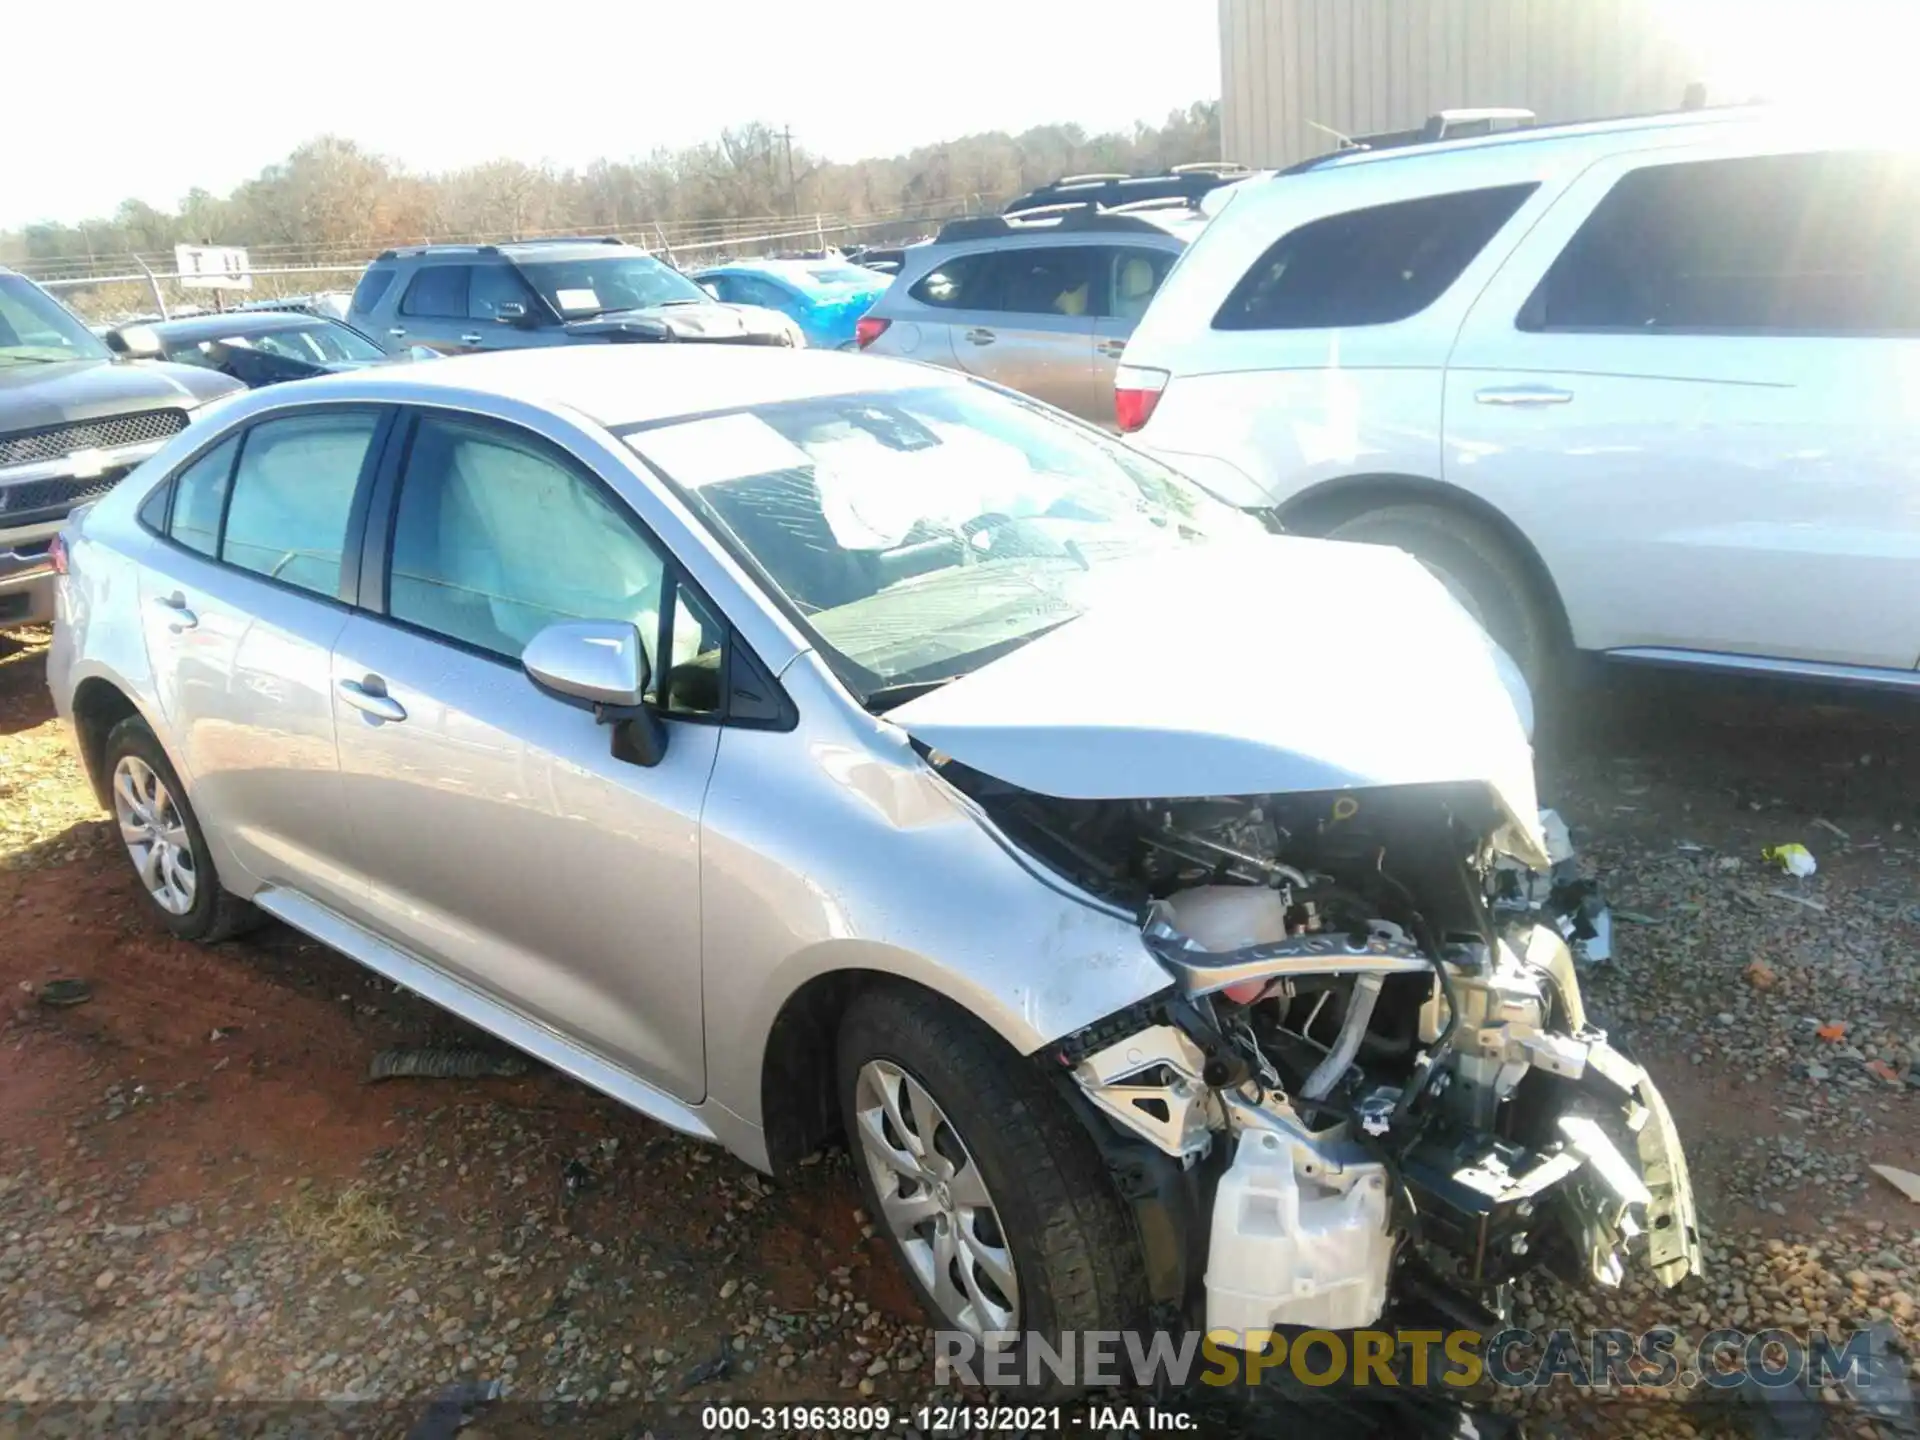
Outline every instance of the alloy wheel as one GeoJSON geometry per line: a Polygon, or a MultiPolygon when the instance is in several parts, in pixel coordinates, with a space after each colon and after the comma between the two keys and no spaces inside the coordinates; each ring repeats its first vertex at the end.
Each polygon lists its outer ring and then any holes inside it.
{"type": "Polygon", "coordinates": [[[884,1218],[908,1264],[947,1322],[977,1337],[1018,1329],[1019,1293],[1013,1257],[995,1205],[977,1165],[952,1122],[922,1084],[896,1064],[870,1059],[859,1070],[855,1096],[858,1135],[884,1218]]]}
{"type": "Polygon", "coordinates": [[[138,755],[123,755],[114,769],[112,789],[114,810],[125,845],[143,884],[158,905],[169,914],[184,915],[192,908],[196,893],[196,877],[191,841],[181,812],[162,778],[138,755]]]}

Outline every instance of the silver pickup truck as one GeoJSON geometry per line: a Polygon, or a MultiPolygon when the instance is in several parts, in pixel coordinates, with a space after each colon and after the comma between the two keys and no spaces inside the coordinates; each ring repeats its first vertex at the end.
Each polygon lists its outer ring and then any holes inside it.
{"type": "Polygon", "coordinates": [[[243,388],[236,380],[211,370],[176,365],[120,362],[69,310],[25,277],[0,267],[0,632],[53,619],[52,538],[73,507],[107,492],[131,468],[187,425],[191,413],[208,401],[243,388]]]}

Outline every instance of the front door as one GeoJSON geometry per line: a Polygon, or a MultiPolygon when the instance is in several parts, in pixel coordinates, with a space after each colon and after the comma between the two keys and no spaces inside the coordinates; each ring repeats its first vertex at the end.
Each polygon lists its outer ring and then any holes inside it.
{"type": "MultiPolygon", "coordinates": [[[[518,665],[522,648],[545,624],[564,619],[632,620],[657,648],[663,557],[620,502],[569,456],[515,427],[427,414],[417,420],[393,513],[390,560],[370,613],[355,614],[336,644],[332,673],[344,799],[369,885],[374,927],[454,976],[687,1101],[704,1097],[699,907],[700,813],[720,734],[718,726],[669,718],[666,757],[649,769],[613,757],[610,731],[588,711],[537,690],[518,665]]],[[[681,608],[673,626],[675,656],[699,650],[701,626],[681,608]]]]}
{"type": "Polygon", "coordinates": [[[355,497],[377,459],[385,413],[375,409],[329,409],[262,421],[204,453],[175,475],[166,539],[154,544],[140,573],[140,611],[160,705],[179,748],[174,757],[220,864],[232,860],[263,884],[289,886],[339,910],[355,912],[362,893],[340,802],[329,654],[349,615],[340,595],[353,581],[342,565],[355,497]]]}
{"type": "Polygon", "coordinates": [[[1909,671],[1920,656],[1920,269],[1911,238],[1920,210],[1914,163],[1904,156],[1858,152],[1743,154],[1722,142],[1607,160],[1582,176],[1520,245],[1468,315],[1449,363],[1445,393],[1446,477],[1492,502],[1527,532],[1559,585],[1577,645],[1592,650],[1686,650],[1909,671]]]}
{"type": "Polygon", "coordinates": [[[391,350],[421,345],[450,355],[479,349],[484,334],[480,323],[469,316],[469,296],[472,268],[469,264],[428,263],[415,270],[402,293],[386,335],[378,338],[391,350]]]}

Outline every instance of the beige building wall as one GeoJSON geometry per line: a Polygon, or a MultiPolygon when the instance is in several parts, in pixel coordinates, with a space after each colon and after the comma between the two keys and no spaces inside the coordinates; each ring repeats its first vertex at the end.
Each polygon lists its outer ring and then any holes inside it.
{"type": "Polygon", "coordinates": [[[1222,56],[1223,158],[1263,167],[1284,165],[1331,149],[1336,142],[1314,124],[1350,135],[1417,128],[1435,110],[1478,106],[1517,106],[1533,110],[1542,121],[1575,120],[1677,108],[1689,83],[1700,78],[1686,48],[1662,23],[1663,0],[1218,0],[1222,56]]]}

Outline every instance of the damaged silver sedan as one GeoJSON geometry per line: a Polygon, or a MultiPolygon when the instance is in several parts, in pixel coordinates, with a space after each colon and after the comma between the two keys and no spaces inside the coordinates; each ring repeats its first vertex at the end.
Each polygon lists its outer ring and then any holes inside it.
{"type": "Polygon", "coordinates": [[[1446,589],[1399,551],[1275,537],[1145,457],[1044,407],[963,376],[863,357],[694,346],[528,352],[293,384],[241,398],[179,436],[66,532],[50,684],[160,924],[211,941],[272,914],[626,1104],[774,1172],[845,1135],[869,1206],[938,1325],[978,1336],[1195,1325],[1238,1331],[1369,1325],[1400,1305],[1478,1317],[1531,1265],[1614,1284],[1635,1263],[1672,1285],[1700,1263],[1685,1162],[1660,1094],[1585,1014],[1572,947],[1602,948],[1605,915],[1567,872],[1563,831],[1536,807],[1524,685],[1446,589]]]}

